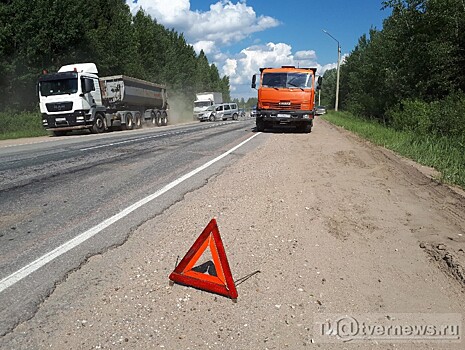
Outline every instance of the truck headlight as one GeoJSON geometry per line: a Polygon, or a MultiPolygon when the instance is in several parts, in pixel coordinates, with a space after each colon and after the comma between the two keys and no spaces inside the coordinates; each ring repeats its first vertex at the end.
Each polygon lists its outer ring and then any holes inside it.
{"type": "Polygon", "coordinates": [[[303,117],[303,119],[310,119],[310,115],[308,114],[304,114],[303,117]]]}

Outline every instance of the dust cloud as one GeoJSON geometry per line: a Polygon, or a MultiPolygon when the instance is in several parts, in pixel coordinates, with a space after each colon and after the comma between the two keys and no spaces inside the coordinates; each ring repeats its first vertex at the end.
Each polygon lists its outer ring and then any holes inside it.
{"type": "Polygon", "coordinates": [[[193,101],[187,101],[180,96],[174,95],[168,95],[169,111],[168,113],[169,117],[169,125],[187,123],[193,121],[193,101]]]}

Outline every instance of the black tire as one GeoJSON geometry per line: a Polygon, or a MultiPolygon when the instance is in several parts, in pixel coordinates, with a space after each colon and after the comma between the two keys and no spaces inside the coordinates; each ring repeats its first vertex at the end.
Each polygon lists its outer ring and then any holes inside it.
{"type": "Polygon", "coordinates": [[[309,125],[304,126],[303,131],[305,133],[310,133],[312,130],[312,125],[308,124],[309,125]]]}
{"type": "Polygon", "coordinates": [[[134,116],[134,126],[137,130],[138,129],[142,127],[142,121],[141,114],[140,112],[136,112],[134,116]]]}
{"type": "Polygon", "coordinates": [[[256,120],[256,128],[258,132],[263,132],[265,129],[265,125],[264,121],[260,120],[256,120]]]}
{"type": "Polygon", "coordinates": [[[53,135],[57,137],[61,136],[65,136],[67,133],[67,131],[53,131],[53,135]]]}
{"type": "Polygon", "coordinates": [[[162,118],[161,125],[163,126],[167,126],[168,124],[168,116],[166,111],[163,111],[161,115],[161,120],[162,118]]]}
{"type": "Polygon", "coordinates": [[[133,117],[131,113],[127,113],[126,116],[126,122],[123,127],[124,130],[132,130],[134,128],[133,117]]]}
{"type": "Polygon", "coordinates": [[[209,118],[210,123],[211,122],[214,122],[215,121],[215,117],[212,113],[209,118]]]}
{"type": "Polygon", "coordinates": [[[157,120],[156,116],[156,112],[152,110],[151,112],[150,125],[152,127],[158,126],[157,125],[156,119],[157,120]]]}
{"type": "Polygon", "coordinates": [[[104,132],[106,128],[105,121],[104,117],[102,115],[98,114],[97,114],[95,118],[94,123],[91,129],[91,132],[95,134],[102,133],[104,132]]]}
{"type": "Polygon", "coordinates": [[[235,113],[235,115],[234,113],[232,119],[236,121],[238,120],[238,114],[235,113]]]}
{"type": "Polygon", "coordinates": [[[156,125],[160,127],[161,125],[162,127],[162,119],[160,111],[157,111],[156,114],[156,125]]]}

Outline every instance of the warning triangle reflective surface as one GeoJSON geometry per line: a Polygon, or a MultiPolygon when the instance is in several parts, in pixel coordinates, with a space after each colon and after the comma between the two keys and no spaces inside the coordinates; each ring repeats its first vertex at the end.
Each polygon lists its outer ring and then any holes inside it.
{"type": "Polygon", "coordinates": [[[237,299],[238,295],[231,272],[219,231],[216,220],[213,218],[200,235],[169,277],[171,281],[228,297],[232,299],[237,299]],[[196,264],[208,247],[212,257],[212,261],[208,261],[198,266],[196,264]]]}

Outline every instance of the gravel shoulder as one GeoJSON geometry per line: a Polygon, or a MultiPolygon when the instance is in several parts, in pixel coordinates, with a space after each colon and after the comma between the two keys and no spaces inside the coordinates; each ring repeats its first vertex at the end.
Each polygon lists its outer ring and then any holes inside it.
{"type": "Polygon", "coordinates": [[[314,324],[321,314],[379,314],[387,316],[400,313],[425,314],[464,313],[465,304],[463,270],[465,242],[465,198],[424,174],[417,166],[383,149],[372,145],[339,128],[318,119],[312,134],[274,133],[258,135],[263,141],[253,152],[243,154],[240,148],[236,153],[240,158],[217,176],[159,216],[146,222],[133,232],[125,244],[88,260],[79,270],[70,274],[43,303],[36,315],[0,340],[0,347],[6,349],[269,349],[303,349],[309,347],[328,349],[410,349],[463,349],[463,343],[441,342],[410,342],[398,344],[394,341],[327,344],[319,343],[314,324]],[[228,299],[181,285],[168,286],[168,276],[173,269],[177,258],[183,256],[212,217],[216,217],[234,279],[261,271],[237,286],[239,296],[237,304],[228,299]]]}

